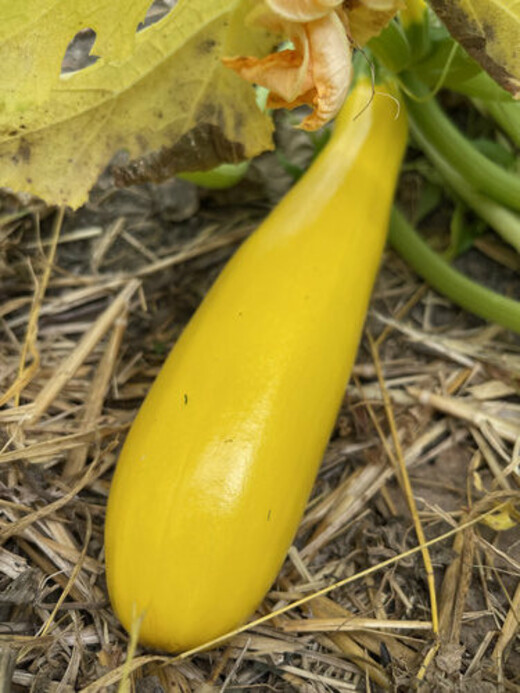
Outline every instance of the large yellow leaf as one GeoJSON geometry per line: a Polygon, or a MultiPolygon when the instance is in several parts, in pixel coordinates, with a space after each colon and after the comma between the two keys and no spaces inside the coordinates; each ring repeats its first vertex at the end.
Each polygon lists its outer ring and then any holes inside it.
{"type": "Polygon", "coordinates": [[[133,51],[138,23],[144,19],[150,0],[115,0],[100,2],[88,0],[0,0],[0,99],[4,106],[10,108],[22,108],[32,103],[44,101],[59,76],[63,58],[69,42],[81,29],[90,28],[96,32],[96,43],[92,52],[107,61],[116,61],[126,59],[133,51]]]}
{"type": "Polygon", "coordinates": [[[453,35],[480,64],[485,68],[494,79],[517,98],[520,98],[520,0],[431,0],[432,6],[453,35]]]}
{"type": "Polygon", "coordinates": [[[167,166],[169,172],[207,168],[221,162],[250,157],[271,146],[271,121],[256,108],[253,89],[220,63],[221,56],[250,52],[263,53],[274,41],[265,31],[244,27],[244,17],[255,0],[181,0],[163,20],[135,35],[136,25],[149,1],[137,0],[28,1],[23,2],[0,0],[0,26],[6,42],[24,65],[15,68],[21,89],[13,91],[11,74],[0,79],[0,177],[0,184],[35,194],[50,202],[79,206],[114,152],[123,148],[132,157],[140,157],[157,150],[160,168],[167,166]],[[88,68],[68,75],[58,75],[63,51],[75,31],[89,25],[98,32],[95,51],[104,58],[88,68]],[[33,78],[25,71],[42,59],[39,76],[42,86],[37,98],[32,98],[26,82],[33,78]],[[51,54],[48,62],[41,57],[43,42],[51,54]],[[41,36],[36,29],[38,16],[44,24],[41,36]],[[24,22],[32,37],[27,43],[23,30],[24,22]],[[61,46],[54,51],[54,40],[61,46]]]}
{"type": "Polygon", "coordinates": [[[404,0],[383,0],[370,6],[364,4],[358,0],[346,0],[344,6],[347,10],[352,38],[357,46],[363,46],[372,38],[376,36],[380,33],[396,14],[398,10],[404,8],[404,0]]]}

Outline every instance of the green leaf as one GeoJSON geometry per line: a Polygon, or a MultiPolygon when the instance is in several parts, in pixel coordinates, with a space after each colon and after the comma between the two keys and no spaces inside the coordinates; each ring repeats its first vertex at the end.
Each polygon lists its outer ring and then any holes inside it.
{"type": "Polygon", "coordinates": [[[517,160],[515,153],[508,149],[499,142],[486,138],[482,137],[473,140],[473,145],[483,154],[489,159],[500,165],[504,168],[514,171],[517,160]]]}
{"type": "Polygon", "coordinates": [[[479,219],[474,219],[468,220],[467,209],[464,204],[457,202],[450,224],[450,245],[446,253],[447,258],[453,259],[464,253],[472,247],[475,239],[485,231],[485,224],[479,219]]]}
{"type": "Polygon", "coordinates": [[[264,31],[247,27],[244,18],[255,0],[181,0],[163,20],[136,34],[136,24],[150,2],[114,0],[70,2],[50,0],[11,4],[0,0],[0,23],[5,42],[0,47],[0,54],[7,44],[14,57],[9,64],[23,63],[15,68],[20,92],[12,90],[13,78],[3,64],[0,93],[0,184],[37,195],[49,202],[77,207],[84,202],[95,180],[117,150],[124,150],[136,161],[124,172],[127,180],[161,179],[181,171],[209,169],[223,162],[235,163],[271,148],[272,121],[256,107],[254,89],[220,63],[223,55],[262,54],[271,48],[274,39],[264,31]],[[99,32],[94,50],[103,58],[82,71],[60,75],[59,68],[65,47],[75,31],[88,25],[99,32]],[[27,84],[33,79],[30,68],[42,53],[43,44],[51,55],[38,74],[42,87],[32,100],[27,84]],[[36,29],[36,18],[40,18],[40,34],[36,29]]]}
{"type": "Polygon", "coordinates": [[[431,0],[431,5],[448,28],[450,32],[496,81],[518,98],[520,94],[520,4],[517,0],[431,0]]]}
{"type": "Polygon", "coordinates": [[[421,187],[418,199],[414,207],[413,222],[416,225],[422,221],[430,214],[439,207],[442,201],[443,193],[443,188],[438,184],[432,182],[426,179],[421,187]]]}

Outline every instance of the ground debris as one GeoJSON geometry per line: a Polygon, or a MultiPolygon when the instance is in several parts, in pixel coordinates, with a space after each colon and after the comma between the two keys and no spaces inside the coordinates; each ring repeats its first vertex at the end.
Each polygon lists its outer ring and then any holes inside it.
{"type": "MultiPolygon", "coordinates": [[[[520,656],[517,645],[520,596],[519,460],[520,408],[520,346],[516,338],[497,328],[484,326],[427,290],[393,253],[386,253],[353,375],[310,502],[287,561],[257,615],[286,611],[239,634],[223,646],[180,661],[138,647],[128,673],[124,665],[129,641],[110,608],[104,580],[103,523],[109,485],[121,441],[165,357],[225,261],[265,215],[269,204],[259,185],[262,172],[281,166],[272,157],[254,168],[238,192],[212,193],[178,182],[117,191],[103,178],[87,206],[73,215],[4,193],[0,197],[0,439],[0,689],[8,671],[15,691],[114,691],[125,676],[140,693],[171,691],[207,693],[214,690],[317,691],[411,690],[420,681],[420,690],[482,692],[519,686],[520,656]],[[341,586],[290,609],[292,602],[309,598],[339,582],[341,586]],[[418,530],[431,545],[418,552],[418,530]]],[[[280,191],[285,190],[287,173],[280,171],[280,191]]],[[[276,197],[272,175],[267,198],[276,197]]],[[[483,266],[496,261],[482,255],[483,266]]]]}

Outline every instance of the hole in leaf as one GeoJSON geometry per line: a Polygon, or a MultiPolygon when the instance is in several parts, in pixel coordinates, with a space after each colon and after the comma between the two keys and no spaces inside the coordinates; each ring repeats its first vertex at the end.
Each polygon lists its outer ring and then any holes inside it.
{"type": "Polygon", "coordinates": [[[144,21],[139,24],[137,28],[138,32],[161,20],[170,12],[177,2],[177,0],[154,0],[148,8],[144,21]]]}
{"type": "Polygon", "coordinates": [[[77,33],[69,43],[64,56],[61,69],[62,73],[66,73],[80,70],[92,64],[98,60],[98,56],[89,54],[95,42],[96,38],[96,32],[90,28],[85,28],[77,33]]]}

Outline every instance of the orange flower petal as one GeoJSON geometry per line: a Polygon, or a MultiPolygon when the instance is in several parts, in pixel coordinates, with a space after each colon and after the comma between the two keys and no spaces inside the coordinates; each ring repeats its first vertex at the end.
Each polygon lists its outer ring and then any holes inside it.
{"type": "Polygon", "coordinates": [[[310,22],[306,25],[309,42],[312,79],[316,94],[314,101],[314,111],[304,119],[300,126],[304,130],[313,130],[317,129],[333,118],[339,111],[347,95],[352,76],[351,47],[342,22],[335,11],[319,20],[310,22]]]}
{"type": "MultiPolygon", "coordinates": [[[[299,95],[303,91],[307,91],[309,79],[306,64],[309,59],[302,59],[302,55],[298,52],[293,50],[285,50],[267,56],[261,59],[252,57],[223,58],[223,64],[232,69],[249,82],[265,87],[277,97],[278,107],[288,107],[299,95]]],[[[270,102],[269,107],[276,107],[270,102]]]]}
{"type": "MultiPolygon", "coordinates": [[[[314,111],[302,121],[300,127],[307,130],[317,129],[333,118],[340,109],[347,94],[352,75],[351,56],[352,48],[347,35],[348,25],[347,14],[340,10],[329,10],[319,18],[307,22],[291,21],[273,12],[265,5],[259,5],[254,17],[265,26],[270,25],[292,40],[295,50],[283,50],[263,58],[245,57],[224,58],[223,62],[246,80],[265,87],[270,91],[268,106],[274,108],[284,107],[291,108],[304,104],[312,105],[314,111]]],[[[290,7],[295,9],[328,4],[340,4],[338,0],[295,0],[290,7]]],[[[270,6],[289,6],[288,0],[265,0],[270,6]]]]}
{"type": "Polygon", "coordinates": [[[309,90],[312,85],[309,72],[309,49],[307,33],[302,25],[296,24],[287,27],[285,34],[290,36],[294,46],[294,50],[285,50],[274,53],[262,58],[247,57],[223,58],[224,65],[231,68],[246,80],[264,87],[277,96],[284,107],[288,107],[301,93],[309,90]]]}
{"type": "Polygon", "coordinates": [[[286,102],[277,95],[272,92],[269,93],[266,106],[273,109],[280,108],[285,108],[290,110],[303,105],[313,106],[316,98],[316,88],[312,88],[309,90],[299,95],[297,98],[290,102],[286,102]]]}

